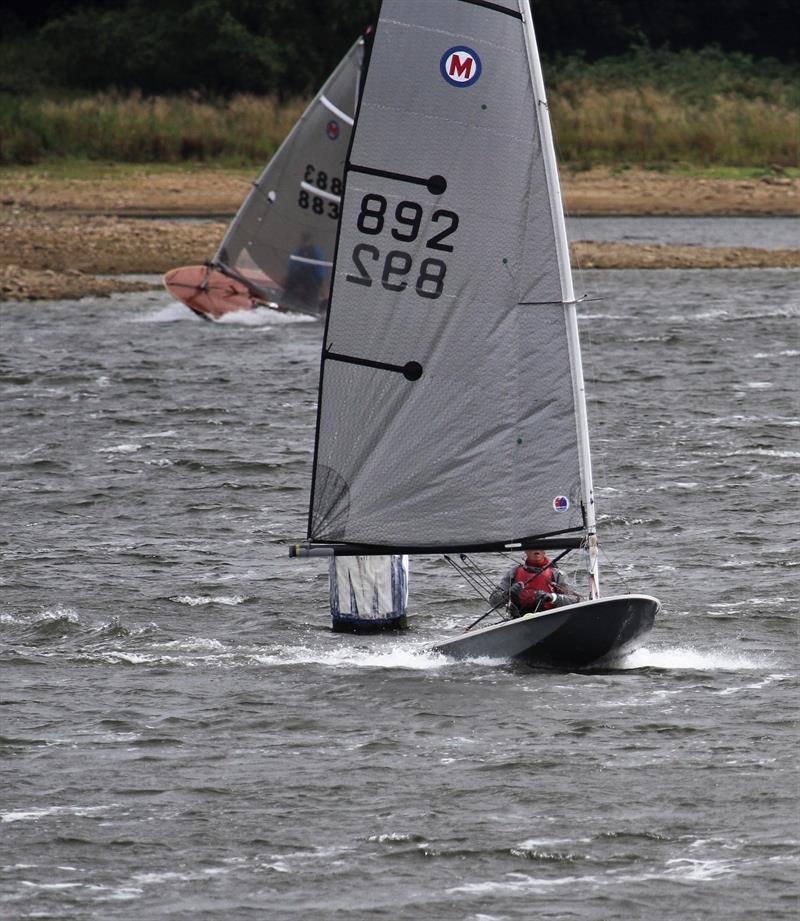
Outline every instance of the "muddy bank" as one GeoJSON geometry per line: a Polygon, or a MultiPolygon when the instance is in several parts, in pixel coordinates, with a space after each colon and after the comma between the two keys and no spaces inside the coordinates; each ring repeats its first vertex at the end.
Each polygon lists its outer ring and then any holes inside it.
{"type": "MultiPolygon", "coordinates": [[[[0,170],[0,203],[50,211],[75,211],[111,214],[232,215],[246,196],[256,173],[244,170],[155,171],[151,168],[132,172],[98,167],[98,175],[84,179],[60,179],[33,168],[0,170]]],[[[800,215],[800,180],[774,175],[751,179],[717,179],[634,169],[573,171],[567,166],[561,172],[564,202],[568,213],[594,215],[800,215]]]]}
{"type": "MultiPolygon", "coordinates": [[[[145,283],[97,276],[128,274],[161,274],[175,266],[199,263],[213,255],[224,233],[227,222],[249,190],[249,178],[240,173],[207,170],[194,173],[131,173],[93,178],[61,180],[33,171],[0,171],[0,300],[71,298],[142,288],[145,283]],[[220,219],[201,222],[170,220],[166,217],[218,214],[220,219]]],[[[563,174],[564,195],[569,213],[599,215],[630,214],[668,215],[800,214],[800,180],[769,176],[762,180],[710,180],[632,170],[618,174],[598,170],[563,174]]],[[[800,250],[768,250],[674,245],[579,242],[572,245],[573,264],[585,268],[655,268],[800,267],[800,250]]]]}

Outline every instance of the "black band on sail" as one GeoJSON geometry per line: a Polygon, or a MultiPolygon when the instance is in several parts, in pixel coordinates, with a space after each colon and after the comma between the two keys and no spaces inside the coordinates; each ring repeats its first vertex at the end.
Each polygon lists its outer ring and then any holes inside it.
{"type": "Polygon", "coordinates": [[[440,175],[434,175],[426,178],[413,176],[385,170],[348,163],[347,170],[394,180],[407,183],[425,186],[430,193],[434,195],[441,195],[446,191],[447,187],[446,179],[440,175]]]}
{"type": "Polygon", "coordinates": [[[519,11],[513,10],[507,8],[491,2],[487,0],[460,0],[462,2],[505,14],[513,17],[522,20],[522,16],[519,11]]]}
{"type": "Polygon", "coordinates": [[[414,361],[409,361],[403,366],[366,359],[335,353],[325,348],[323,355],[324,359],[328,359],[402,374],[409,381],[415,381],[421,378],[423,371],[422,365],[414,361]]]}
{"type": "Polygon", "coordinates": [[[586,535],[580,527],[511,541],[454,545],[383,545],[340,542],[316,542],[312,539],[304,543],[294,544],[290,549],[290,556],[359,556],[400,554],[421,555],[437,555],[443,553],[507,553],[525,549],[537,548],[542,550],[555,549],[577,549],[586,545],[586,535]]]}

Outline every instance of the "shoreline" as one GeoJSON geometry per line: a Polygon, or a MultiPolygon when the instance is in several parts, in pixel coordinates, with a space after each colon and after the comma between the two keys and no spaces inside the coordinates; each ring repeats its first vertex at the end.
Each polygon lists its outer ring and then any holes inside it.
{"type": "MultiPolygon", "coordinates": [[[[62,179],[34,170],[0,170],[0,301],[69,299],[160,287],[156,284],[111,277],[117,275],[159,275],[181,265],[199,264],[213,255],[231,218],[248,192],[252,181],[243,171],[200,170],[191,172],[140,170],[118,175],[105,173],[91,179],[62,179]]],[[[571,172],[567,167],[561,175],[566,211],[573,216],[800,216],[800,180],[768,175],[760,179],[715,179],[635,170],[571,172]]],[[[723,248],[681,244],[628,244],[621,242],[574,241],[570,246],[574,266],[584,269],[657,268],[800,268],[800,249],[723,248]]]]}

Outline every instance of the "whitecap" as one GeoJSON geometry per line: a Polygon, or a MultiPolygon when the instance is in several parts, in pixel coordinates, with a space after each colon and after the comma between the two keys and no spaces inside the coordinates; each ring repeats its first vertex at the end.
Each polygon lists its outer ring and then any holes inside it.
{"type": "Polygon", "coordinates": [[[70,608],[65,608],[57,607],[53,609],[46,609],[34,615],[26,615],[4,614],[0,615],[0,623],[7,624],[16,624],[22,626],[28,626],[52,622],[66,621],[69,623],[76,624],[80,622],[80,618],[77,612],[70,608]]]}
{"type": "Polygon", "coordinates": [[[488,881],[469,883],[447,889],[448,893],[456,894],[460,893],[484,895],[499,893],[542,891],[568,886],[573,886],[581,883],[588,884],[594,884],[599,881],[594,877],[589,876],[581,878],[574,876],[566,876],[555,878],[539,878],[519,873],[509,873],[504,881],[488,881]]]}
{"type": "Polygon", "coordinates": [[[664,649],[651,649],[647,647],[642,647],[615,662],[614,667],[623,670],[650,668],[669,670],[710,671],[726,671],[759,670],[771,664],[752,656],[739,653],[733,653],[727,650],[700,650],[689,647],[679,647],[664,649]]]}
{"type": "Polygon", "coordinates": [[[800,457],[800,452],[784,450],[760,448],[746,449],[738,450],[724,454],[723,457],[747,456],[751,455],[760,456],[793,459],[800,457]]]}
{"type": "Polygon", "coordinates": [[[338,859],[353,851],[353,847],[345,846],[317,846],[311,851],[298,851],[286,854],[274,854],[267,857],[268,862],[260,865],[278,872],[289,873],[294,872],[295,868],[300,869],[308,865],[312,865],[322,861],[331,866],[341,865],[342,861],[338,859]]]}
{"type": "Polygon", "coordinates": [[[120,804],[113,803],[108,805],[92,806],[66,805],[62,806],[53,806],[16,812],[0,813],[0,822],[10,823],[21,821],[35,821],[55,815],[72,815],[80,817],[90,817],[103,814],[115,809],[120,808],[120,804]]]}
{"type": "Polygon", "coordinates": [[[184,640],[176,640],[158,644],[154,644],[154,648],[171,649],[180,649],[186,651],[205,651],[210,650],[227,652],[226,648],[222,643],[217,640],[197,637],[190,637],[184,640]]]}
{"type": "Polygon", "coordinates": [[[218,604],[232,606],[238,605],[246,601],[248,597],[235,595],[231,596],[193,596],[185,595],[183,596],[175,596],[168,599],[176,603],[187,605],[192,607],[213,604],[218,604]]]}
{"type": "Polygon", "coordinates": [[[720,860],[694,860],[687,858],[678,858],[667,861],[668,869],[666,875],[675,876],[692,881],[708,881],[720,879],[721,877],[728,876],[735,872],[732,862],[720,860]]]}
{"type": "Polygon", "coordinates": [[[132,881],[139,884],[146,885],[175,881],[193,881],[201,878],[201,874],[197,873],[183,873],[175,871],[163,871],[161,872],[147,872],[134,874],[132,881]]]}
{"type": "Polygon", "coordinates": [[[142,444],[128,443],[111,447],[98,449],[97,453],[104,454],[127,454],[134,453],[142,449],[142,444]]]}

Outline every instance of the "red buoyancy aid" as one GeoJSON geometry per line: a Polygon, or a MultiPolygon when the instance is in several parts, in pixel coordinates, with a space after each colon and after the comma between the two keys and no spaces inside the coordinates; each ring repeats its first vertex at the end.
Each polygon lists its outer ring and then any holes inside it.
{"type": "MultiPolygon", "coordinates": [[[[518,600],[520,611],[532,611],[537,605],[539,591],[552,593],[551,581],[553,576],[553,571],[548,560],[538,573],[533,574],[523,566],[518,567],[514,576],[514,581],[522,583],[523,587],[518,600]]],[[[552,608],[553,604],[548,601],[540,605],[540,610],[546,610],[552,608]]]]}

